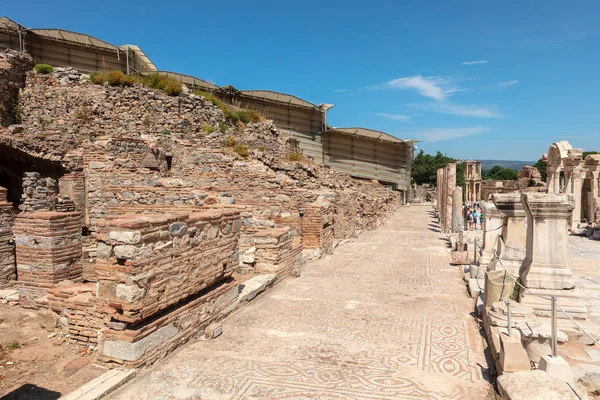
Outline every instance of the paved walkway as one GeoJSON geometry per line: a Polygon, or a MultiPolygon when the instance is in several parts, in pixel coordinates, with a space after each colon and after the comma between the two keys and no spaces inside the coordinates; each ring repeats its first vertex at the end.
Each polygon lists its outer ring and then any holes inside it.
{"type": "Polygon", "coordinates": [[[472,316],[473,301],[467,297],[457,268],[449,266],[445,245],[432,222],[429,206],[403,207],[383,226],[374,231],[363,233],[359,239],[336,249],[334,254],[308,265],[301,277],[285,281],[224,322],[223,335],[215,340],[190,343],[115,394],[113,399],[355,399],[489,399],[492,386],[481,377],[486,365],[482,340],[472,316]]]}

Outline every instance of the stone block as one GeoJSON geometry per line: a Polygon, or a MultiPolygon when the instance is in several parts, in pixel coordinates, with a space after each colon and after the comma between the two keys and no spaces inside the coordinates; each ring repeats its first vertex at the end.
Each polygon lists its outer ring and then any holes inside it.
{"type": "Polygon", "coordinates": [[[503,333],[500,334],[500,364],[502,368],[502,373],[524,371],[530,370],[531,366],[529,358],[521,343],[521,337],[517,332],[513,332],[511,336],[503,333]]]}
{"type": "Polygon", "coordinates": [[[213,339],[221,335],[222,333],[222,325],[219,323],[210,323],[206,328],[204,334],[204,338],[207,339],[213,339]]]}
{"type": "Polygon", "coordinates": [[[137,342],[117,341],[110,340],[104,341],[102,348],[102,352],[104,356],[115,359],[129,361],[136,361],[142,358],[146,352],[150,352],[160,347],[163,342],[177,335],[178,329],[172,324],[162,327],[138,341],[137,342]]]}
{"type": "Polygon", "coordinates": [[[550,376],[546,372],[539,370],[531,370],[502,375],[497,379],[498,389],[503,400],[579,400],[581,399],[568,384],[550,376]]]}
{"type": "Polygon", "coordinates": [[[60,400],[100,400],[135,377],[138,372],[134,369],[121,370],[117,369],[112,369],[82,386],[74,391],[61,397],[60,400]]]}
{"type": "Polygon", "coordinates": [[[572,387],[574,386],[571,372],[569,364],[560,356],[553,357],[549,355],[544,355],[541,359],[539,363],[538,369],[546,372],[550,376],[556,379],[564,382],[568,384],[572,387]]]}
{"type": "Polygon", "coordinates": [[[239,297],[238,297],[240,301],[250,301],[254,299],[258,294],[262,292],[270,285],[274,282],[277,276],[276,274],[266,274],[262,275],[258,275],[239,285],[239,297]]]}

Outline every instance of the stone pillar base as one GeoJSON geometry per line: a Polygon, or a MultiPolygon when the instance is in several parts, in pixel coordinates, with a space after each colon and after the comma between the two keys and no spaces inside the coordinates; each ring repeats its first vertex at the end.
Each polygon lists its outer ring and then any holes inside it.
{"type": "MultiPolygon", "coordinates": [[[[586,306],[580,297],[580,293],[577,289],[565,290],[537,289],[529,289],[529,293],[521,289],[519,296],[519,303],[533,307],[535,315],[545,317],[551,317],[551,301],[538,297],[541,296],[548,298],[553,295],[557,296],[558,303],[572,318],[576,319],[585,320],[588,314],[586,306]]],[[[558,308],[556,316],[560,319],[568,319],[568,317],[558,308]]]]}
{"type": "Polygon", "coordinates": [[[572,276],[572,271],[566,266],[543,266],[533,265],[529,273],[524,279],[523,284],[530,289],[535,288],[539,288],[561,290],[565,289],[569,290],[575,287],[575,283],[572,276]]]}

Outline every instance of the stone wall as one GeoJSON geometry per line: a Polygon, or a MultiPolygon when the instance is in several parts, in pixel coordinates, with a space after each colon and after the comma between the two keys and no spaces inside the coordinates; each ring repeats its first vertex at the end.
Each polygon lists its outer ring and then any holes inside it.
{"type": "Polygon", "coordinates": [[[56,196],[58,193],[58,184],[55,179],[48,177],[43,177],[37,172],[26,172],[23,177],[23,183],[22,181],[23,191],[21,197],[21,203],[18,209],[24,212],[49,211],[53,211],[55,208],[56,196]]]}
{"type": "MultiPolygon", "coordinates": [[[[59,72],[44,76],[30,73],[19,104],[23,112],[23,124],[0,130],[0,146],[35,162],[40,173],[26,174],[21,212],[15,225],[20,289],[24,305],[48,307],[60,314],[73,342],[98,344],[103,360],[135,365],[152,363],[238,307],[243,286],[234,272],[240,265],[272,283],[294,274],[306,259],[331,251],[337,241],[357,236],[363,230],[376,228],[400,204],[399,195],[376,182],[355,179],[307,161],[293,162],[286,156],[298,148],[269,121],[244,125],[230,123],[219,109],[201,97],[186,94],[171,98],[160,91],[139,86],[119,88],[90,84],[82,75],[67,79],[59,72]],[[249,148],[249,155],[238,155],[231,145],[233,141],[249,148]],[[52,167],[52,175],[40,171],[52,167]],[[35,212],[42,209],[54,212],[35,212]]],[[[22,169],[12,174],[23,177],[22,169]]]]}
{"type": "Polygon", "coordinates": [[[13,238],[13,232],[12,227],[13,223],[12,204],[6,201],[7,191],[5,188],[0,187],[0,288],[7,286],[16,279],[16,273],[14,253],[15,249],[13,238]]]}
{"type": "Polygon", "coordinates": [[[7,50],[0,54],[0,125],[8,125],[20,122],[22,115],[18,103],[20,90],[25,86],[25,76],[26,72],[31,70],[34,64],[30,55],[26,53],[12,50],[7,50]]]}
{"type": "Polygon", "coordinates": [[[80,282],[82,277],[81,258],[82,251],[81,216],[78,212],[37,212],[33,213],[22,213],[15,219],[14,228],[19,292],[21,305],[36,307],[34,300],[46,295],[48,289],[55,287],[61,281],[68,280],[75,282],[80,282]]]}
{"type": "Polygon", "coordinates": [[[308,205],[305,209],[302,219],[302,237],[304,254],[306,259],[315,258],[333,251],[333,241],[334,221],[333,208],[329,202],[318,201],[308,205]]]}
{"type": "Polygon", "coordinates": [[[234,210],[209,210],[201,212],[175,215],[131,215],[107,220],[98,235],[98,242],[96,271],[98,278],[98,296],[100,300],[109,304],[114,310],[111,319],[134,325],[187,298],[231,276],[234,266],[241,225],[239,213],[234,210]]]}

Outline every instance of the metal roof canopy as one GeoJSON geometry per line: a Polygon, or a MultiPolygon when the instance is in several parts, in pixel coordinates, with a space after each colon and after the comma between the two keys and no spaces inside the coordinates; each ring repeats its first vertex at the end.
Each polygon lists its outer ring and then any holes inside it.
{"type": "Polygon", "coordinates": [[[322,111],[318,106],[305,100],[304,100],[292,95],[281,93],[265,90],[243,90],[238,92],[242,94],[242,95],[260,100],[268,101],[283,104],[300,107],[310,108],[318,111],[322,111]]]}
{"type": "Polygon", "coordinates": [[[384,132],[369,129],[365,128],[355,127],[350,128],[331,128],[331,131],[349,135],[351,135],[373,139],[400,144],[411,144],[417,142],[414,140],[405,140],[397,138],[384,132]]]}
{"type": "Polygon", "coordinates": [[[94,47],[100,49],[116,51],[123,51],[116,46],[100,39],[98,39],[89,35],[60,29],[29,29],[29,31],[37,35],[45,38],[79,44],[83,46],[94,47]]]}

